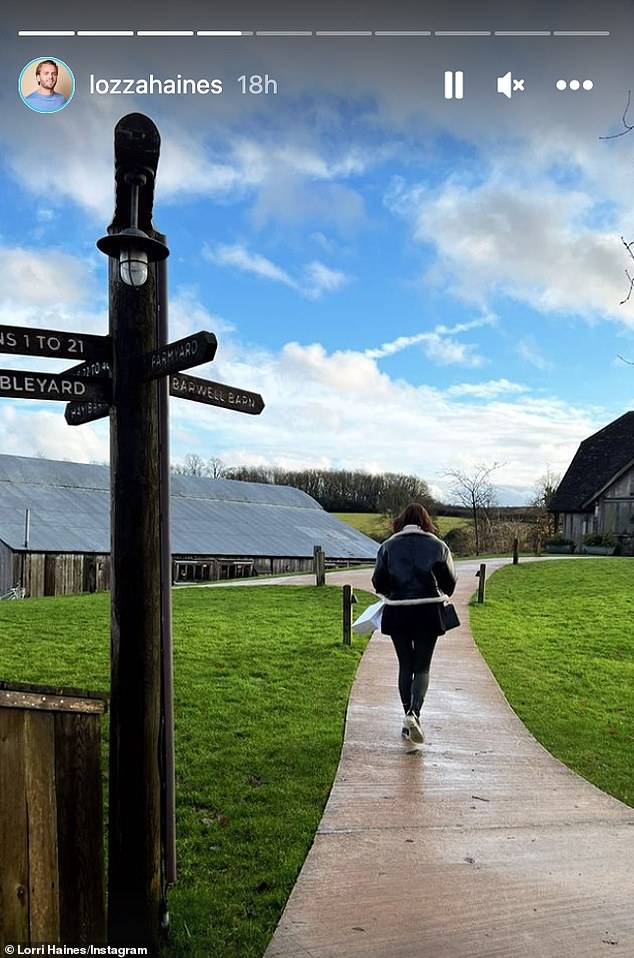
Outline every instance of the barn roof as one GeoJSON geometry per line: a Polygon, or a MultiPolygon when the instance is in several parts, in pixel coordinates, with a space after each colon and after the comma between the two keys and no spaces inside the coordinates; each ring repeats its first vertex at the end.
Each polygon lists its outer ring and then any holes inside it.
{"type": "MultiPolygon", "coordinates": [[[[321,545],[329,558],[375,559],[378,544],[330,515],[310,496],[292,487],[239,481],[185,476],[171,476],[171,548],[174,555],[270,556],[311,557],[314,545],[321,545]]],[[[110,509],[109,468],[105,466],[0,455],[0,539],[14,550],[24,549],[25,511],[30,510],[29,551],[107,553],[110,549],[110,509]]]]}
{"type": "Polygon", "coordinates": [[[634,462],[634,411],[630,411],[620,417],[583,441],[561,481],[549,507],[551,512],[579,512],[589,510],[593,500],[613,480],[634,462]]]}

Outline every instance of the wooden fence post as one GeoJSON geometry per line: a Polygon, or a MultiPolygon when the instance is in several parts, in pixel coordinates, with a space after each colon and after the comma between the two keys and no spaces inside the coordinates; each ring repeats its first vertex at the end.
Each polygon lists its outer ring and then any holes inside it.
{"type": "Polygon", "coordinates": [[[485,595],[486,563],[480,563],[479,571],[475,574],[479,577],[478,590],[478,603],[480,604],[484,603],[485,595]]]}
{"type": "Polygon", "coordinates": [[[325,586],[325,554],[321,546],[317,545],[313,549],[314,565],[314,569],[316,580],[316,586],[325,586]]]}
{"type": "Polygon", "coordinates": [[[347,584],[343,586],[343,607],[342,611],[343,621],[343,645],[351,645],[351,610],[354,599],[351,586],[347,584]]]}
{"type": "Polygon", "coordinates": [[[519,563],[519,541],[516,536],[513,540],[513,545],[512,554],[513,558],[512,560],[514,565],[519,563]]]}

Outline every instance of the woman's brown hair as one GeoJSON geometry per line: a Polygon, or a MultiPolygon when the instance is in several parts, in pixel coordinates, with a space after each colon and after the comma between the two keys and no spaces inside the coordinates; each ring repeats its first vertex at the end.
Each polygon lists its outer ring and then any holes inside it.
{"type": "Polygon", "coordinates": [[[424,532],[438,533],[438,529],[425,507],[418,503],[410,503],[393,521],[393,529],[395,533],[400,532],[407,525],[418,525],[424,532]]]}

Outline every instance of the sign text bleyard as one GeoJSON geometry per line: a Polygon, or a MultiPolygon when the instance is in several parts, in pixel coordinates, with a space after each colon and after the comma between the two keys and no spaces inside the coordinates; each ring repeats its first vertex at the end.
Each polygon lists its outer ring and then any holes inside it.
{"type": "Polygon", "coordinates": [[[85,380],[70,377],[64,374],[48,374],[36,372],[19,372],[14,370],[0,369],[0,396],[19,398],[54,400],[87,400],[108,401],[110,397],[110,384],[104,381],[85,380]]]}
{"type": "Polygon", "coordinates": [[[260,413],[265,406],[261,395],[225,384],[184,375],[171,375],[169,383],[170,395],[247,413],[256,415],[260,413]]]}
{"type": "Polygon", "coordinates": [[[72,333],[60,331],[3,325],[0,329],[0,352],[18,355],[31,355],[61,358],[90,359],[100,359],[107,360],[110,354],[110,337],[78,333],[72,333]]]}

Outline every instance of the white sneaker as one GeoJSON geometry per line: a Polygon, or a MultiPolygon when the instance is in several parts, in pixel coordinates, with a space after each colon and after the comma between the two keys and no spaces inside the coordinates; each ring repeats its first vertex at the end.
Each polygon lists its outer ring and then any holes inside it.
{"type": "Polygon", "coordinates": [[[410,712],[405,715],[403,723],[404,728],[409,732],[409,737],[411,741],[418,744],[422,744],[424,741],[424,734],[419,721],[415,714],[410,712]]]}

